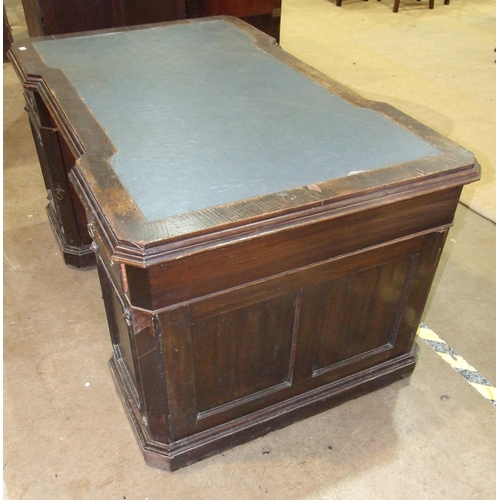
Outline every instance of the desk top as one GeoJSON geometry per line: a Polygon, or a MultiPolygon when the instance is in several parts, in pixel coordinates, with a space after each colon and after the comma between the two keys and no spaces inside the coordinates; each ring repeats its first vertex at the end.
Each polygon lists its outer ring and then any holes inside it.
{"type": "Polygon", "coordinates": [[[477,171],[473,155],[388,106],[367,101],[291,57],[256,30],[233,18],[217,18],[73,35],[41,38],[15,45],[14,54],[26,82],[35,81],[61,121],[60,128],[81,155],[75,174],[86,187],[88,199],[103,213],[110,226],[123,231],[117,239],[138,239],[142,245],[208,230],[324,204],[341,195],[402,183],[455,170],[477,171]]]}
{"type": "Polygon", "coordinates": [[[195,24],[186,24],[110,34],[36,42],[34,46],[47,66],[62,70],[103,128],[118,151],[110,160],[112,167],[148,221],[287,190],[344,176],[354,171],[375,169],[439,154],[437,149],[373,110],[357,107],[330,93],[326,89],[256,46],[250,36],[221,20],[195,24]]]}

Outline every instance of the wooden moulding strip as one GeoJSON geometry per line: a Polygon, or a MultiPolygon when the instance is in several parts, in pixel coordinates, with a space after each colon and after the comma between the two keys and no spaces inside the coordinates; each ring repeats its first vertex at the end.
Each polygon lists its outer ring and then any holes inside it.
{"type": "Polygon", "coordinates": [[[431,179],[427,177],[407,185],[405,190],[400,184],[381,187],[368,195],[364,193],[334,200],[330,203],[311,207],[301,207],[299,211],[289,211],[284,214],[269,214],[268,219],[243,221],[239,226],[217,227],[210,233],[190,235],[172,240],[159,242],[154,246],[119,239],[107,221],[101,216],[97,202],[85,183],[78,169],[74,169],[70,174],[70,178],[84,204],[98,222],[100,232],[104,233],[112,248],[112,259],[118,262],[144,268],[152,266],[166,259],[171,259],[194,254],[213,248],[218,248],[248,239],[307,224],[314,218],[315,222],[325,219],[341,217],[368,210],[376,206],[384,206],[411,198],[415,198],[429,193],[429,188],[433,193],[460,186],[478,177],[478,171],[473,166],[448,176],[437,175],[431,179]]]}
{"type": "Polygon", "coordinates": [[[418,346],[414,344],[410,353],[300,395],[224,424],[179,440],[168,445],[151,440],[148,430],[144,423],[131,395],[115,359],[111,357],[110,366],[114,381],[142,452],[148,465],[169,471],[173,471],[265,434],[293,423],[390,384],[411,374],[415,366],[418,346]]]}

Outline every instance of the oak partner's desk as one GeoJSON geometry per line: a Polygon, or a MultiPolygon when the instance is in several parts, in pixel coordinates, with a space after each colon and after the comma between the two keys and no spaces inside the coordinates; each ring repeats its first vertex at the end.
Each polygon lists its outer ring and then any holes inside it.
{"type": "Polygon", "coordinates": [[[173,470],[411,374],[415,363],[414,337],[463,184],[479,179],[479,167],[472,154],[385,104],[369,102],[288,55],[266,37],[240,21],[231,18],[185,22],[87,35],[35,40],[14,48],[11,56],[27,89],[34,92],[39,124],[50,119],[62,144],[78,161],[69,176],[84,204],[90,224],[113,346],[112,373],[143,452],[149,465],[173,470]]]}

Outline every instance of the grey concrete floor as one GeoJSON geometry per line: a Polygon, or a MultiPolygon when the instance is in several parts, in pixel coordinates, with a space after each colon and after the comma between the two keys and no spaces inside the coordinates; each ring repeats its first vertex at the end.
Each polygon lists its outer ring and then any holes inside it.
{"type": "MultiPolygon", "coordinates": [[[[80,271],[65,267],[45,213],[45,190],[24,107],[21,87],[10,64],[4,64],[4,481],[10,500],[79,499],[323,499],[495,499],[495,408],[421,340],[418,365],[411,378],[235,448],[172,474],[146,467],[116,392],[107,366],[111,349],[96,270],[80,271]]],[[[466,208],[459,205],[423,320],[482,374],[495,385],[495,225],[466,208]]],[[[12,1],[6,3],[13,13],[20,3],[12,1]]]]}

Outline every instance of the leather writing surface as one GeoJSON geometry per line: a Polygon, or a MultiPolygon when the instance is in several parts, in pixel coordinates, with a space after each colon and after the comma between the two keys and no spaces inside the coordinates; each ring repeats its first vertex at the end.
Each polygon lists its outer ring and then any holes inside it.
{"type": "Polygon", "coordinates": [[[152,221],[187,212],[290,189],[348,175],[352,171],[375,169],[439,154],[438,150],[385,117],[369,109],[355,107],[254,45],[251,37],[221,20],[34,42],[34,47],[49,67],[61,68],[118,150],[110,160],[112,167],[146,219],[152,221]]]}

